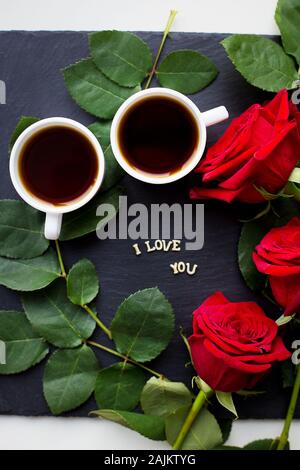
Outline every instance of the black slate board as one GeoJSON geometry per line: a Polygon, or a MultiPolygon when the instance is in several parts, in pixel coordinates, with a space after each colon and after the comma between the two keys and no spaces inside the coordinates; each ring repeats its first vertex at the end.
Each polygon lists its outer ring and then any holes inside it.
{"type": "MultiPolygon", "coordinates": [[[[179,336],[179,327],[183,326],[186,332],[190,333],[192,312],[205,298],[216,290],[220,290],[233,301],[255,300],[272,314],[272,307],[260,297],[255,297],[245,285],[240,275],[237,264],[237,245],[240,228],[237,218],[236,208],[217,202],[207,202],[205,206],[205,247],[202,251],[191,252],[152,254],[136,257],[132,251],[132,240],[110,241],[101,242],[93,235],[71,242],[63,243],[62,248],[67,265],[70,266],[81,257],[88,257],[96,264],[101,280],[102,293],[97,302],[97,310],[101,313],[103,320],[109,323],[117,307],[127,295],[139,289],[158,285],[171,301],[175,309],[177,319],[176,334],[169,348],[152,366],[173,380],[184,380],[189,385],[192,371],[183,367],[188,359],[185,347],[179,336]],[[199,265],[198,275],[191,277],[183,275],[175,277],[170,272],[169,264],[179,258],[199,265]]],[[[21,115],[30,115],[39,117],[62,116],[73,118],[85,124],[91,124],[95,119],[80,109],[71,99],[66,91],[60,69],[88,55],[87,33],[81,32],[13,32],[0,32],[0,79],[7,83],[7,105],[0,105],[0,173],[1,177],[0,198],[18,198],[9,180],[7,153],[8,144],[11,133],[21,115]]],[[[236,72],[219,43],[227,35],[188,33],[173,33],[167,43],[165,52],[176,49],[191,48],[207,55],[214,61],[221,73],[212,86],[191,97],[202,111],[221,104],[227,107],[232,118],[238,115],[253,102],[261,102],[271,96],[252,87],[236,72]]],[[[42,377],[44,362],[33,369],[17,376],[0,377],[0,413],[18,415],[49,415],[42,393],[42,377]]],[[[240,418],[282,418],[286,410],[289,392],[283,393],[279,386],[279,371],[275,371],[261,385],[262,390],[269,390],[270,394],[256,398],[237,400],[240,418]]],[[[160,188],[140,183],[126,176],[124,180],[130,202],[159,203],[188,202],[189,179],[160,188]]],[[[20,300],[16,294],[0,286],[0,309],[20,308],[20,300]]],[[[161,38],[159,33],[144,32],[139,34],[156,51],[161,38]]],[[[216,140],[224,130],[227,123],[208,129],[208,145],[216,140]]],[[[67,415],[84,416],[96,407],[92,398],[87,404],[67,415]]],[[[100,352],[99,356],[104,367],[115,361],[112,357],[100,352]]],[[[102,335],[94,337],[105,342],[102,335]]]]}

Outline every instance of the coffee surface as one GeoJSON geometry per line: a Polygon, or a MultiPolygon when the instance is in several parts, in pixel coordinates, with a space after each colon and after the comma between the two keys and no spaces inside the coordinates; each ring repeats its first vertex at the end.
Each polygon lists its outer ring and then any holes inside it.
{"type": "Polygon", "coordinates": [[[132,106],[123,117],[119,126],[118,140],[119,146],[124,157],[131,166],[149,173],[156,174],[173,174],[180,170],[189,159],[193,153],[198,143],[199,137],[199,131],[194,117],[189,109],[174,99],[166,97],[147,97],[141,101],[132,106]]]}
{"type": "Polygon", "coordinates": [[[21,179],[26,189],[35,196],[47,202],[57,205],[70,202],[78,198],[86,192],[94,183],[98,173],[98,161],[96,151],[85,135],[78,131],[69,127],[63,126],[54,126],[44,129],[42,129],[31,137],[24,146],[20,156],[19,167],[21,179]]]}

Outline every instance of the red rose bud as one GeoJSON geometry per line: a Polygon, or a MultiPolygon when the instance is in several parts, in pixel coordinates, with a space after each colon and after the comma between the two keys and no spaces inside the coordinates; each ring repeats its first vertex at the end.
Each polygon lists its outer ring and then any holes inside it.
{"type": "Polygon", "coordinates": [[[271,229],[256,248],[253,254],[253,260],[257,268],[260,272],[269,276],[270,285],[274,296],[277,302],[285,308],[285,315],[291,315],[295,313],[300,313],[300,217],[295,217],[285,226],[271,229]]]}
{"type": "Polygon", "coordinates": [[[209,198],[222,200],[228,202],[235,200],[250,203],[259,203],[264,201],[264,197],[256,188],[263,189],[272,194],[276,194],[282,190],[287,183],[288,179],[300,158],[300,113],[295,105],[288,101],[288,90],[283,90],[276,95],[274,99],[263,106],[256,104],[252,106],[239,117],[233,120],[223,136],[209,149],[205,157],[196,169],[196,173],[201,173],[204,186],[192,189],[189,196],[193,199],[205,199],[209,198]]]}
{"type": "Polygon", "coordinates": [[[278,335],[278,327],[275,321],[267,317],[262,309],[255,302],[244,302],[234,303],[227,300],[221,292],[216,292],[205,301],[193,314],[193,334],[189,339],[193,364],[200,378],[206,382],[213,390],[227,392],[234,392],[244,389],[252,389],[271,367],[274,362],[287,360],[291,355],[278,335]]]}

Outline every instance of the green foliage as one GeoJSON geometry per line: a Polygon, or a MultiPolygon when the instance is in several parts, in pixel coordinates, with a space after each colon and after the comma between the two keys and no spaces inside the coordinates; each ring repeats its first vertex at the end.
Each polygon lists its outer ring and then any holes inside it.
{"type": "Polygon", "coordinates": [[[254,35],[243,35],[237,34],[228,37],[221,42],[231,60],[237,69],[249,83],[261,89],[273,92],[278,92],[283,88],[292,89],[294,86],[294,81],[299,78],[297,72],[293,59],[286,54],[280,45],[269,39],[254,35]]]}
{"type": "Polygon", "coordinates": [[[232,429],[233,420],[231,419],[226,418],[216,417],[217,420],[221,430],[224,444],[227,440],[228,440],[232,429]]]}
{"type": "Polygon", "coordinates": [[[175,412],[178,409],[192,404],[192,394],[184,384],[179,382],[174,382],[159,378],[151,377],[146,384],[141,395],[141,405],[145,414],[150,415],[159,416],[164,418],[175,412]]]}
{"type": "Polygon", "coordinates": [[[117,363],[99,372],[96,384],[95,393],[96,402],[99,408],[104,409],[131,411],[138,405],[143,387],[145,383],[145,375],[141,369],[125,362],[121,363],[117,363]]]}
{"type": "MultiPolygon", "coordinates": [[[[250,443],[244,446],[243,450],[252,450],[256,451],[267,450],[276,450],[278,443],[279,442],[275,439],[264,439],[260,440],[257,440],[250,443]]],[[[286,450],[289,450],[289,444],[287,444],[286,450]]]]}
{"type": "MultiPolygon", "coordinates": [[[[210,450],[222,444],[223,440],[222,432],[218,423],[215,418],[207,409],[203,409],[198,415],[190,428],[181,448],[183,450],[210,450]]],[[[166,418],[166,436],[169,443],[173,445],[189,412],[190,407],[183,407],[178,410],[166,418]]]]}
{"type": "Polygon", "coordinates": [[[125,411],[107,410],[99,410],[92,413],[94,415],[100,418],[103,418],[120,424],[135,431],[148,438],[154,440],[160,441],[165,439],[165,427],[164,420],[157,416],[149,416],[137,413],[125,411]]]}
{"type": "Polygon", "coordinates": [[[262,291],[266,284],[266,276],[258,272],[252,258],[255,247],[257,246],[268,231],[268,226],[266,226],[259,221],[254,221],[252,222],[248,222],[243,225],[238,246],[238,257],[240,270],[248,287],[254,291],[262,291]]]}
{"type": "Polygon", "coordinates": [[[0,258],[0,284],[17,291],[33,291],[41,289],[47,286],[60,276],[60,269],[58,261],[54,251],[50,248],[44,255],[30,259],[14,259],[0,258]]]}
{"type": "Polygon", "coordinates": [[[278,0],[275,16],[276,21],[281,33],[282,40],[284,48],[286,52],[294,57],[300,66],[300,27],[299,29],[300,21],[300,7],[299,0],[278,0]]]}
{"type": "Polygon", "coordinates": [[[64,71],[64,77],[67,88],[74,101],[86,111],[97,117],[107,119],[111,119],[122,103],[131,95],[140,90],[140,87],[130,88],[122,87],[108,79],[95,65],[92,59],[85,59],[77,63],[68,67],[64,71]]]}
{"type": "Polygon", "coordinates": [[[24,294],[23,299],[24,309],[28,319],[35,330],[52,344],[60,348],[75,348],[91,336],[95,328],[95,321],[80,307],[71,303],[67,297],[66,287],[64,280],[58,280],[46,289],[34,293],[24,294]]]}
{"type": "Polygon", "coordinates": [[[90,303],[97,295],[99,291],[99,282],[97,272],[95,267],[93,263],[87,259],[82,259],[75,264],[71,269],[68,275],[67,280],[67,289],[68,297],[74,304],[83,306],[90,303]]]}
{"type": "MultiPolygon", "coordinates": [[[[256,451],[277,450],[278,440],[276,439],[263,439],[261,440],[257,440],[252,442],[248,444],[243,447],[231,446],[219,446],[214,449],[215,450],[236,450],[241,451],[245,450],[248,451],[256,451]]],[[[290,448],[289,443],[287,443],[285,450],[289,450],[290,448]]]]}
{"type": "Polygon", "coordinates": [[[32,208],[22,201],[14,200],[0,200],[0,255],[11,258],[34,258],[44,253],[49,245],[49,241],[44,238],[43,229],[44,231],[44,214],[32,208]]]}
{"type": "Polygon", "coordinates": [[[283,388],[292,388],[294,384],[296,376],[296,370],[295,366],[289,358],[287,361],[281,363],[281,371],[283,388]]]}
{"type": "Polygon", "coordinates": [[[110,79],[122,86],[131,87],[138,85],[144,80],[152,65],[152,54],[147,44],[136,35],[128,32],[118,31],[102,31],[90,34],[89,39],[91,54],[94,61],[98,68],[110,79]]]}
{"type": "Polygon", "coordinates": [[[54,415],[58,415],[62,413],[76,408],[82,404],[90,397],[94,390],[97,376],[99,369],[99,364],[93,351],[87,345],[83,345],[76,349],[56,351],[49,360],[46,366],[43,381],[43,385],[44,395],[51,411],[54,415]]]}
{"type": "Polygon", "coordinates": [[[181,50],[179,51],[172,52],[164,58],[157,71],[157,76],[159,81],[162,86],[174,89],[182,93],[191,94],[199,91],[210,84],[215,79],[218,74],[218,70],[212,61],[203,55],[195,51],[189,50],[181,50]]]}
{"type": "Polygon", "coordinates": [[[229,393],[217,391],[216,394],[217,399],[221,406],[222,406],[232,413],[235,417],[236,418],[238,418],[238,416],[233,400],[232,393],[229,393]]]}
{"type": "Polygon", "coordinates": [[[149,361],[155,358],[166,348],[170,341],[174,330],[174,316],[172,306],[158,288],[151,288],[136,292],[126,299],[123,302],[118,309],[111,326],[112,336],[116,344],[118,351],[137,361],[142,362],[149,361]]]}
{"type": "Polygon", "coordinates": [[[49,351],[47,344],[44,339],[33,330],[24,313],[15,311],[0,311],[0,340],[6,343],[6,364],[0,364],[0,375],[16,374],[25,371],[37,364],[45,358],[49,351]]]}

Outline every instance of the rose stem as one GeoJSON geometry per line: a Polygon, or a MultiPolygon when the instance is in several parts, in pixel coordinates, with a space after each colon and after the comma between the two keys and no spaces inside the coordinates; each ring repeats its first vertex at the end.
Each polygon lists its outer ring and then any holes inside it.
{"type": "Polygon", "coordinates": [[[61,271],[61,273],[64,278],[66,278],[66,272],[63,260],[62,255],[59,244],[58,240],[55,240],[55,244],[57,253],[58,259],[60,265],[61,271]]]}
{"type": "Polygon", "coordinates": [[[213,390],[211,390],[206,394],[202,389],[197,396],[188,415],[187,416],[185,421],[178,435],[172,448],[174,450],[180,450],[185,438],[194,422],[207,400],[207,398],[213,394],[213,390]]]}
{"type": "Polygon", "coordinates": [[[111,338],[112,340],[112,336],[110,331],[99,318],[95,312],[87,305],[81,305],[81,306],[93,319],[102,330],[106,333],[110,340],[111,338]]]}
{"type": "Polygon", "coordinates": [[[97,343],[93,341],[87,341],[86,343],[90,345],[98,348],[124,360],[145,370],[155,376],[162,379],[167,379],[163,375],[147,367],[142,364],[131,359],[120,353],[101,344],[97,343]]]}
{"type": "MultiPolygon", "coordinates": [[[[112,339],[111,333],[110,331],[99,318],[95,312],[89,307],[86,305],[81,305],[81,306],[93,319],[102,330],[106,333],[110,340],[111,339],[112,339]]],[[[60,247],[58,240],[55,240],[55,244],[58,258],[61,270],[62,276],[67,282],[67,276],[64,264],[60,247]]]]}
{"type": "Polygon", "coordinates": [[[297,372],[295,381],[288,410],[285,420],[284,425],[279,441],[278,445],[277,450],[284,450],[288,442],[289,434],[290,429],[295,412],[300,390],[300,364],[297,367],[297,372]]]}
{"type": "Polygon", "coordinates": [[[149,87],[156,71],[156,68],[161,54],[166,40],[174,21],[177,11],[175,10],[171,10],[170,13],[169,17],[163,36],[161,43],[156,56],[153,66],[146,83],[144,89],[150,88],[149,87]]]}

